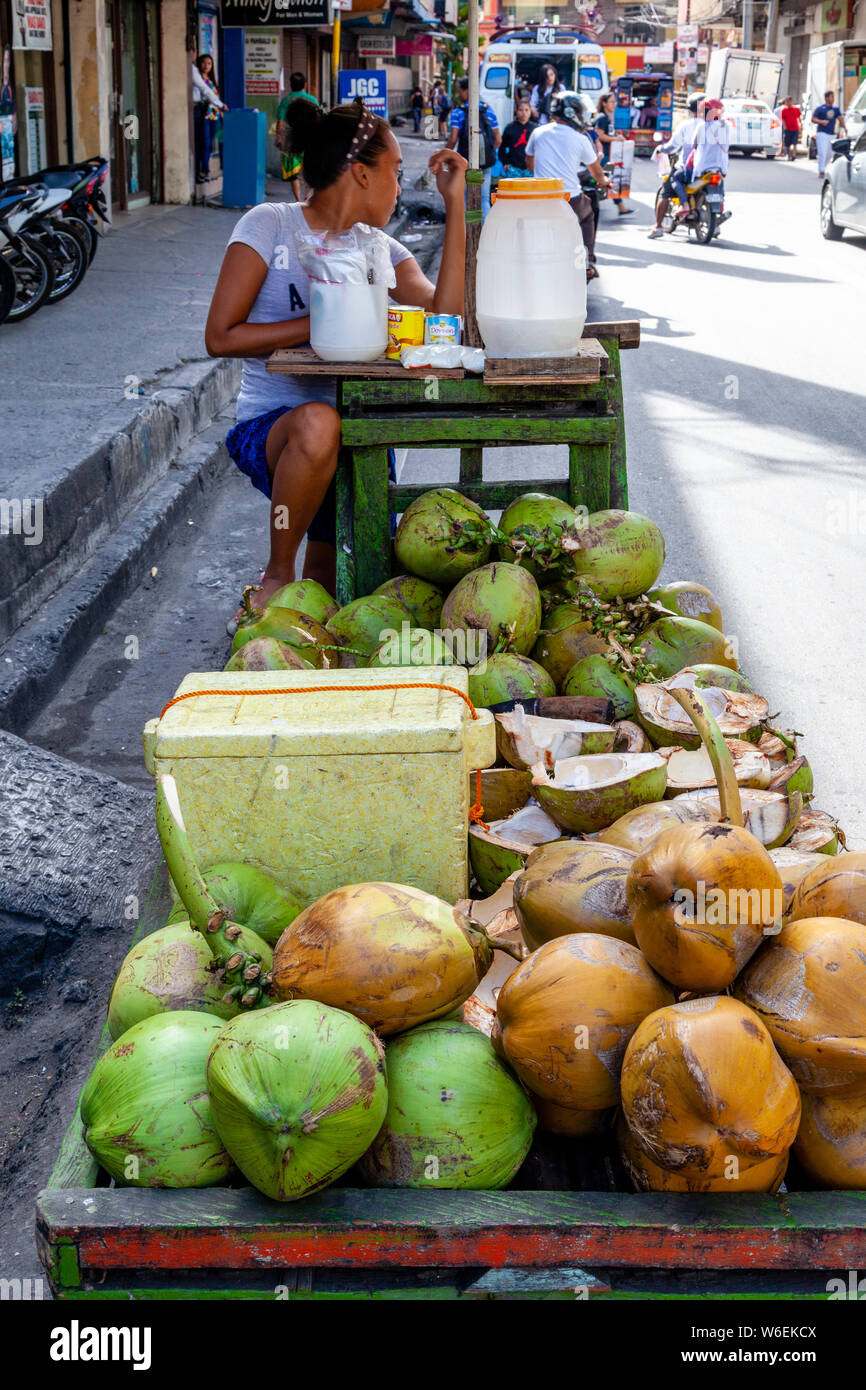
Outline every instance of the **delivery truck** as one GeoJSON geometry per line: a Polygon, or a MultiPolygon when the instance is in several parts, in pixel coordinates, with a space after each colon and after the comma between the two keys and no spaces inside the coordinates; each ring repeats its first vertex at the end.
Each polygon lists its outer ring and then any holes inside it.
{"type": "Polygon", "coordinates": [[[824,101],[825,91],[832,90],[835,94],[835,102],[844,111],[848,134],[856,141],[866,127],[866,42],[839,41],[813,49],[809,56],[806,78],[806,87],[801,99],[805,130],[809,136],[809,156],[815,158],[815,128],[810,125],[811,112],[824,101]]]}
{"type": "Polygon", "coordinates": [[[753,99],[766,103],[772,112],[776,105],[780,94],[784,59],[781,54],[741,49],[714,49],[710,55],[705,88],[707,97],[723,99],[753,99]]]}

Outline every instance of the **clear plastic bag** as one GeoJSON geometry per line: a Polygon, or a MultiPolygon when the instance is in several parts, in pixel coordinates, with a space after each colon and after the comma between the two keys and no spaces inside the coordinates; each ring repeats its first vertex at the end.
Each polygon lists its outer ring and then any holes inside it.
{"type": "Polygon", "coordinates": [[[311,280],[329,284],[376,284],[392,288],[397,282],[389,251],[387,238],[382,230],[358,223],[346,232],[310,233],[301,239],[298,248],[298,259],[311,280]]]}

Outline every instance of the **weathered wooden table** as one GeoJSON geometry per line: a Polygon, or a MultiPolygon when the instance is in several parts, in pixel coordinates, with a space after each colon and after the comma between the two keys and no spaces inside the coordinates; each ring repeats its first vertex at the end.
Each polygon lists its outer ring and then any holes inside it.
{"type": "Polygon", "coordinates": [[[640,345],[639,322],[587,323],[580,355],[565,365],[560,361],[544,372],[545,363],[489,361],[483,375],[429,368],[407,371],[399,362],[323,363],[308,348],[280,350],[269,357],[267,370],[281,374],[337,376],[343,446],[337,476],[337,601],[342,604],[379,586],[391,573],[390,516],[399,513],[433,484],[399,484],[388,479],[387,450],[399,446],[460,448],[459,490],[487,509],[499,510],[530,487],[594,510],[628,506],[626,447],[620,351],[640,345]],[[483,448],[522,445],[531,448],[549,444],[566,444],[569,450],[568,479],[488,481],[483,478],[483,448]]]}

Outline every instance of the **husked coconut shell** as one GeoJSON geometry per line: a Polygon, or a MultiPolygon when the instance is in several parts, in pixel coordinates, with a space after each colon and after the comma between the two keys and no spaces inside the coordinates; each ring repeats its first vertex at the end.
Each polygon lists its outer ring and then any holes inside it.
{"type": "MultiPolygon", "coordinates": [[[[666,796],[676,796],[683,792],[705,787],[716,788],[716,778],[711,759],[705,747],[694,750],[673,746],[658,749],[668,765],[666,796]]],[[[731,755],[737,782],[739,786],[766,788],[770,780],[771,772],[768,760],[753,744],[739,739],[727,739],[726,743],[731,755]]]]}
{"type": "Polygon", "coordinates": [[[760,945],[766,934],[778,931],[783,913],[783,895],[780,875],[763,846],[744,829],[728,824],[678,825],[665,831],[632,863],[627,876],[626,891],[636,942],[654,969],[673,984],[684,990],[722,990],[728,986],[760,945]]]}
{"type": "Polygon", "coordinates": [[[721,816],[719,806],[714,807],[704,800],[693,800],[684,795],[675,799],[651,803],[628,812],[599,834],[599,841],[631,850],[635,853],[640,853],[650,845],[662,831],[676,824],[697,823],[718,823],[721,816]]]}
{"type": "Polygon", "coordinates": [[[539,762],[552,769],[556,762],[578,755],[607,753],[613,749],[616,733],[611,726],[580,720],[555,719],[527,714],[519,704],[512,712],[495,715],[497,730],[497,748],[508,763],[519,770],[529,769],[539,762]]]}
{"type": "Polygon", "coordinates": [[[833,856],[820,856],[824,862],[814,867],[801,881],[795,893],[790,912],[792,921],[812,917],[840,917],[866,926],[866,852],[847,852],[833,856]]]}
{"type": "Polygon", "coordinates": [[[830,1189],[866,1191],[866,1086],[850,1091],[819,1093],[802,1092],[802,1117],[793,1153],[808,1177],[820,1188],[830,1189]]]}
{"type": "Polygon", "coordinates": [[[795,830],[786,843],[788,848],[804,852],[815,852],[830,856],[839,854],[840,841],[844,848],[844,836],[837,823],[828,813],[810,807],[802,813],[797,822],[795,830]]]}
{"type": "Polygon", "coordinates": [[[553,778],[542,764],[532,767],[534,796],[564,830],[582,834],[602,830],[635,806],[659,800],[663,796],[666,784],[666,763],[657,753],[631,754],[608,754],[569,758],[555,764],[553,778]]]}
{"type": "MultiPolygon", "coordinates": [[[[776,792],[752,788],[743,788],[740,794],[745,827],[768,849],[788,843],[802,814],[803,800],[799,793],[776,792]]],[[[721,814],[718,791],[707,788],[683,793],[679,799],[706,800],[719,815],[721,814]]]]}
{"type": "Polygon", "coordinates": [[[620,1155],[626,1172],[636,1191],[703,1192],[777,1192],[785,1175],[789,1159],[789,1149],[779,1155],[751,1165],[732,1164],[728,1157],[725,1162],[728,1172],[714,1173],[673,1171],[663,1168],[641,1150],[621,1113],[616,1129],[620,1155]]]}
{"type": "Polygon", "coordinates": [[[639,753],[652,751],[652,746],[646,733],[640,725],[630,720],[625,719],[614,722],[612,726],[616,732],[616,740],[613,749],[618,752],[639,753]]]}
{"type": "Polygon", "coordinates": [[[814,917],[786,923],[779,935],[767,941],[741,974],[734,987],[735,996],[757,1013],[768,1027],[776,1047],[802,1089],[822,1092],[866,1083],[866,929],[857,923],[835,917],[814,917]]]}
{"type": "Polygon", "coordinates": [[[691,719],[669,692],[674,689],[692,689],[699,687],[704,701],[726,738],[743,738],[758,727],[761,720],[767,717],[769,706],[764,698],[749,692],[701,686],[698,673],[687,667],[664,682],[639,684],[635,691],[639,720],[658,746],[675,745],[689,749],[700,748],[700,738],[691,719]]]}
{"type": "Polygon", "coordinates": [[[826,862],[825,857],[819,854],[799,851],[791,848],[790,844],[779,848],[768,851],[781,876],[784,896],[784,917],[789,915],[794,894],[802,879],[816,866],[826,862]]]}
{"type": "Polygon", "coordinates": [[[793,731],[784,731],[785,737],[790,739],[794,746],[791,748],[776,734],[764,730],[756,746],[767,757],[774,772],[778,771],[797,756],[796,743],[796,736],[793,731]]]}
{"type": "Polygon", "coordinates": [[[492,893],[513,873],[522,869],[527,856],[537,845],[560,838],[561,832],[558,826],[534,800],[530,800],[523,808],[504,820],[492,821],[487,829],[479,825],[471,825],[469,831],[469,855],[474,875],[483,892],[492,893]]]}
{"type": "Polygon", "coordinates": [[[544,1098],[573,1109],[601,1110],[619,1103],[619,1070],[628,1040],[638,1023],[650,1013],[673,1000],[671,989],[653,972],[637,948],[610,936],[579,933],[552,939],[522,962],[500,990],[497,1005],[499,1031],[492,1038],[527,1087],[544,1098]]]}
{"type": "Polygon", "coordinates": [[[503,985],[520,964],[503,951],[494,950],[492,965],[472,995],[463,1003],[463,1021],[489,1037],[491,1036],[496,1019],[497,999],[503,985]]]}
{"type": "Polygon", "coordinates": [[[621,1078],[623,1117],[628,1129],[632,1171],[645,1178],[652,1190],[664,1190],[665,1180],[656,1175],[653,1165],[691,1184],[728,1178],[732,1191],[752,1167],[764,1166],[768,1191],[778,1182],[775,1164],[785,1157],[796,1135],[800,1117],[800,1096],[793,1077],[775,1050],[770,1033],[758,1017],[738,1001],[722,995],[683,1001],[655,1012],[638,1026],[627,1048],[621,1078]]]}
{"type": "Polygon", "coordinates": [[[532,852],[522,873],[517,876],[514,887],[514,908],[527,946],[531,952],[553,938],[573,933],[598,932],[635,944],[625,890],[626,875],[634,857],[629,851],[591,841],[569,840],[548,845],[532,852]]]}

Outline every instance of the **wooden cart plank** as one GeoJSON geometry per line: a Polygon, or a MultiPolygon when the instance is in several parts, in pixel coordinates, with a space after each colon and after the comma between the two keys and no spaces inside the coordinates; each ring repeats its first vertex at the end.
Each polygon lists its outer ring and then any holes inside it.
{"type": "Polygon", "coordinates": [[[414,375],[420,378],[438,377],[454,380],[463,380],[464,368],[405,368],[401,362],[383,358],[370,362],[324,362],[308,347],[277,350],[268,357],[265,368],[269,373],[280,374],[354,378],[363,380],[373,378],[410,378],[414,375]]]}
{"type": "Polygon", "coordinates": [[[601,378],[593,382],[565,380],[552,385],[537,384],[529,391],[522,385],[504,382],[489,386],[481,377],[467,376],[461,383],[443,379],[436,381],[434,395],[429,380],[410,377],[406,373],[406,378],[365,381],[347,379],[342,384],[343,412],[349,415],[403,406],[440,408],[446,406],[456,411],[474,411],[478,406],[499,407],[517,404],[525,408],[529,404],[536,408],[545,403],[560,405],[566,400],[584,408],[602,402],[606,410],[606,389],[601,378]]]}
{"type": "Polygon", "coordinates": [[[484,383],[490,385],[502,384],[550,385],[554,386],[577,380],[596,381],[608,370],[608,355],[597,339],[585,337],[582,341],[579,353],[573,357],[515,358],[487,358],[483,375],[484,383]]]}
{"type": "Polygon", "coordinates": [[[640,321],[635,320],[615,321],[587,322],[583,330],[583,337],[593,337],[604,344],[604,340],[615,340],[621,350],[638,348],[640,344],[640,321]]]}
{"type": "Polygon", "coordinates": [[[795,1193],[783,1195],[696,1196],[661,1194],[331,1190],[281,1208],[250,1189],[211,1189],[193,1192],[140,1189],[43,1190],[36,1205],[39,1239],[51,1246],[74,1244],[80,1269],[107,1270],[129,1268],[161,1270],[315,1267],[560,1267],[564,1265],[673,1269],[858,1269],[866,1263],[866,1193],[795,1193]]]}
{"type": "MultiPolygon", "coordinates": [[[[486,510],[501,510],[527,490],[539,491],[566,501],[570,500],[569,481],[561,479],[511,482],[503,481],[460,484],[461,492],[486,510]]],[[[435,484],[429,482],[424,484],[406,484],[392,485],[389,494],[391,510],[398,515],[405,511],[411,502],[430,491],[435,484]]]]}
{"type": "Polygon", "coordinates": [[[430,412],[422,414],[394,414],[377,417],[342,418],[342,443],[355,447],[385,444],[398,447],[412,444],[429,447],[445,444],[455,447],[477,442],[482,448],[520,444],[535,445],[565,443],[597,444],[608,443],[615,439],[617,422],[613,416],[591,416],[583,418],[568,414],[525,415],[513,414],[456,417],[453,413],[430,412]]]}

